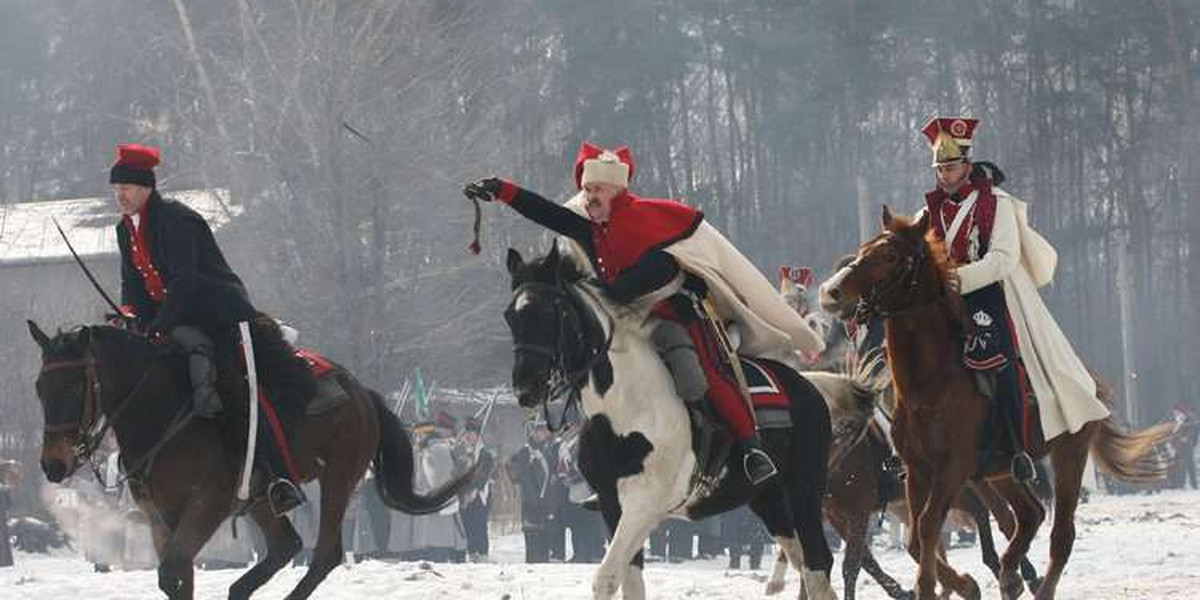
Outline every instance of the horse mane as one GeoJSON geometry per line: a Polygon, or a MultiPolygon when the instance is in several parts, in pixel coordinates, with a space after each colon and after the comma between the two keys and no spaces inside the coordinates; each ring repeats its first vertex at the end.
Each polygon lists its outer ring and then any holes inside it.
{"type": "Polygon", "coordinates": [[[60,328],[55,336],[50,339],[49,345],[46,351],[48,355],[60,359],[76,359],[83,358],[87,349],[86,345],[91,340],[100,340],[107,344],[117,343],[118,351],[125,355],[128,351],[144,352],[152,348],[150,343],[145,337],[120,328],[105,324],[95,325],[77,325],[64,330],[60,328]]]}
{"type": "Polygon", "coordinates": [[[589,274],[580,263],[571,249],[561,250],[562,244],[556,241],[549,252],[544,255],[531,259],[526,264],[522,279],[554,284],[558,282],[573,284],[588,278],[589,274]]]}

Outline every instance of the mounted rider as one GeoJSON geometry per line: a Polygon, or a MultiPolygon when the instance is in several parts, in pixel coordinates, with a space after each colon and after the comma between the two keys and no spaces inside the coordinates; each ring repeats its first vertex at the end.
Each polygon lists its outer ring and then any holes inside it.
{"type": "MultiPolygon", "coordinates": [[[[246,288],[227,263],[204,217],[184,204],[161,196],[156,188],[155,168],[161,159],[157,148],[135,144],[124,144],[117,147],[117,159],[110,171],[110,181],[123,218],[115,227],[121,255],[121,292],[123,316],[156,341],[171,340],[188,356],[189,374],[193,389],[194,417],[216,418],[224,406],[216,386],[214,338],[228,338],[242,320],[254,322],[260,315],[251,303],[246,288]]],[[[267,498],[279,515],[305,501],[279,450],[267,442],[267,465],[274,478],[268,486],[267,498]]]]}
{"type": "Polygon", "coordinates": [[[533,221],[569,238],[581,247],[600,276],[603,293],[615,303],[628,304],[684,279],[682,290],[655,305],[651,314],[659,319],[650,338],[672,374],[678,395],[693,408],[708,400],[730,429],[742,452],[746,477],[756,485],[776,474],[775,466],[760,444],[752,410],[719,342],[720,332],[709,325],[736,324],[740,353],[799,364],[798,352],[820,352],[824,343],[780,297],[765,276],[705,219],[703,213],[678,201],[641,198],[627,189],[635,169],[631,154],[624,146],[611,152],[586,142],[580,147],[573,170],[578,193],[562,207],[505,179],[487,178],[466,186],[466,195],[484,200],[498,199],[533,221]]]}
{"type": "Polygon", "coordinates": [[[1035,476],[1028,452],[1034,413],[1040,413],[1040,425],[1046,441],[1064,432],[1076,432],[1087,423],[1108,417],[1109,411],[1097,398],[1095,382],[1044,304],[1036,288],[1051,282],[1058,261],[1055,249],[1028,224],[1026,204],[999,188],[1005,177],[995,165],[986,162],[972,163],[969,154],[978,119],[957,117],[933,117],[921,130],[932,148],[937,187],[925,195],[925,211],[929,212],[932,232],[945,243],[950,258],[958,266],[955,271],[969,320],[963,362],[978,375],[981,391],[997,401],[1000,415],[1014,445],[1013,476],[1023,482],[1035,476]]]}

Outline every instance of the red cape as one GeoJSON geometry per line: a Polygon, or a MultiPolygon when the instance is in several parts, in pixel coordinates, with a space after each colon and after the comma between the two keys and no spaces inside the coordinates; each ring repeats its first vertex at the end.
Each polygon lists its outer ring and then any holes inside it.
{"type": "Polygon", "coordinates": [[[613,200],[609,221],[602,224],[592,223],[593,242],[604,278],[610,282],[621,272],[637,263],[647,252],[664,248],[691,235],[703,220],[703,213],[680,202],[662,199],[643,199],[629,192],[625,192],[613,200]]]}

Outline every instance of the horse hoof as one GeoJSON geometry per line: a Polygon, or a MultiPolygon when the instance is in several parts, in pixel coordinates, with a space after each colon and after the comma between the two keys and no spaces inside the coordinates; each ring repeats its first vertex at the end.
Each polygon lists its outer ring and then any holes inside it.
{"type": "Polygon", "coordinates": [[[961,595],[968,600],[981,600],[982,596],[981,589],[975,580],[969,575],[962,575],[966,582],[965,590],[961,595]]]}
{"type": "Polygon", "coordinates": [[[1012,571],[1002,571],[1000,579],[1000,584],[1001,596],[1003,600],[1015,600],[1020,597],[1024,590],[1024,583],[1018,574],[1012,571]]]}
{"type": "Polygon", "coordinates": [[[783,591],[785,588],[785,583],[781,581],[769,581],[767,584],[765,594],[769,596],[776,595],[783,591]]]}
{"type": "Polygon", "coordinates": [[[1044,578],[1040,577],[1028,582],[1028,588],[1036,594],[1036,593],[1041,591],[1042,584],[1044,583],[1044,578]]]}
{"type": "Polygon", "coordinates": [[[593,586],[593,598],[596,600],[608,600],[614,597],[619,588],[619,584],[613,577],[603,577],[596,580],[593,586]]]}

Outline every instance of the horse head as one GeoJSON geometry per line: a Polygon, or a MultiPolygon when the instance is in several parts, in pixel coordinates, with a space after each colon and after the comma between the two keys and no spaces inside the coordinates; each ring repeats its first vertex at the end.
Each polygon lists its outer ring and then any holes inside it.
{"type": "Polygon", "coordinates": [[[819,294],[822,309],[843,319],[864,321],[872,316],[892,316],[933,300],[947,297],[946,290],[954,275],[941,244],[930,235],[929,216],[926,212],[917,220],[894,216],[885,205],[882,218],[883,231],[861,246],[850,262],[821,284],[819,294]]]}
{"type": "Polygon", "coordinates": [[[507,266],[511,279],[512,298],[504,314],[514,342],[514,364],[512,372],[512,385],[520,406],[532,408],[551,400],[559,392],[581,387],[594,367],[604,360],[611,340],[600,320],[601,313],[607,313],[594,284],[588,282],[588,272],[569,254],[560,253],[557,243],[547,255],[526,262],[516,250],[508,249],[507,266]]]}
{"type": "MultiPolygon", "coordinates": [[[[58,333],[51,339],[34,321],[27,321],[31,335],[42,349],[42,365],[35,385],[44,415],[44,430],[41,464],[47,480],[56,484],[71,476],[99,445],[103,437],[105,416],[111,409],[112,396],[104,397],[101,392],[113,392],[111,385],[117,380],[109,373],[103,360],[105,340],[111,332],[125,333],[109,326],[84,326],[58,333]]],[[[139,362],[138,358],[130,356],[130,361],[139,362]]]]}

